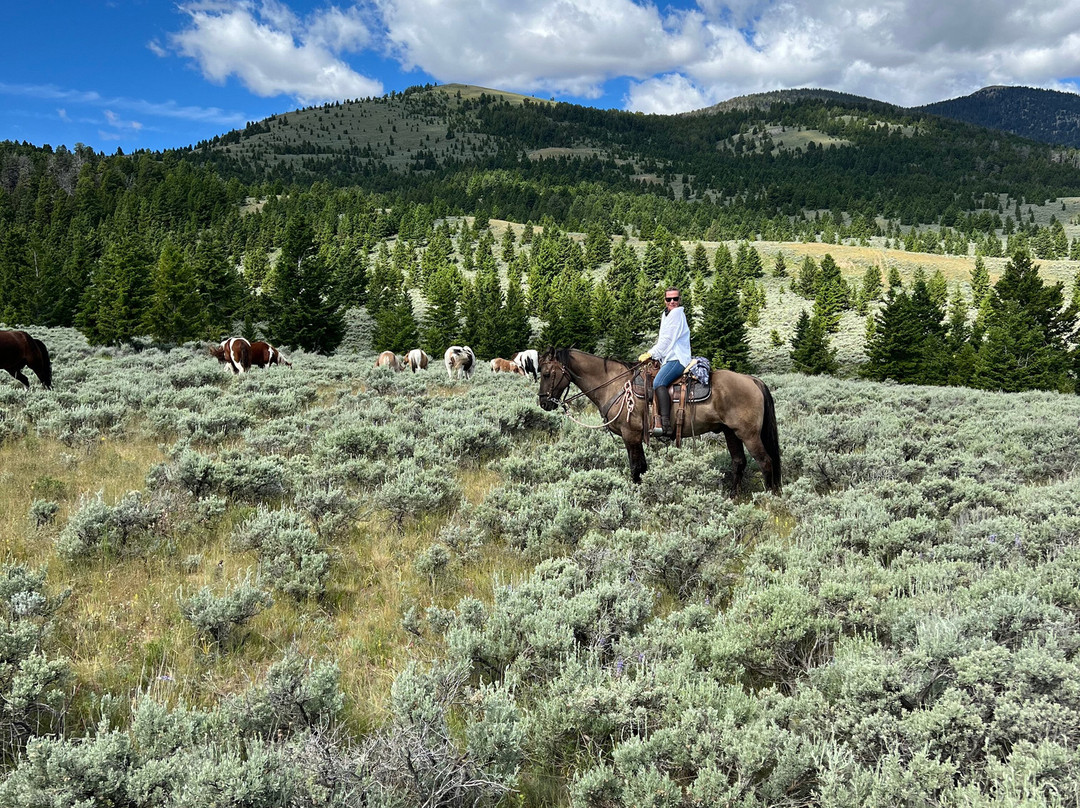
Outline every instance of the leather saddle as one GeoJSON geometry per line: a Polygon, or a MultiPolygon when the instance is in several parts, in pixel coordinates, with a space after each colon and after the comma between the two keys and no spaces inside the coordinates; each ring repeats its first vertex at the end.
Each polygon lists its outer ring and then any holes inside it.
{"type": "MultiPolygon", "coordinates": [[[[691,377],[685,375],[669,386],[673,408],[681,403],[693,404],[705,401],[710,398],[712,390],[711,385],[704,385],[699,383],[691,377]],[[688,396],[683,403],[684,395],[688,396]]],[[[660,367],[659,362],[651,361],[641,367],[634,375],[631,386],[635,397],[640,399],[651,398],[653,389],[653,380],[660,367]]]]}

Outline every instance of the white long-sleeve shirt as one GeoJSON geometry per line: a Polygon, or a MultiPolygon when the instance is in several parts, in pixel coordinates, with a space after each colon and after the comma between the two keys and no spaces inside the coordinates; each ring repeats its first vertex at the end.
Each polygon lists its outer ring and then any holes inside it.
{"type": "Polygon", "coordinates": [[[690,334],[683,306],[665,312],[662,318],[657,342],[649,351],[652,357],[664,362],[672,359],[676,359],[685,366],[689,363],[691,357],[690,334]]]}

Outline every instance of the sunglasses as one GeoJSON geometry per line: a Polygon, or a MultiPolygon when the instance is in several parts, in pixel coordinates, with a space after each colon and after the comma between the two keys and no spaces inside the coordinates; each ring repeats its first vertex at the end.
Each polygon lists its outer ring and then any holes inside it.
{"type": "Polygon", "coordinates": [[[674,297],[665,297],[665,301],[668,302],[678,302],[680,299],[679,295],[674,297]]]}

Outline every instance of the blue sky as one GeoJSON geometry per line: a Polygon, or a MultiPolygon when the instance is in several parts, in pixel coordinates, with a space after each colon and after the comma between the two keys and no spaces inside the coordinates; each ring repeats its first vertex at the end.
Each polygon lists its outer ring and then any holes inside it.
{"type": "Polygon", "coordinates": [[[991,84],[1021,85],[1077,92],[1080,73],[1080,0],[679,0],[662,6],[636,0],[371,0],[332,4],[286,0],[204,0],[169,2],[142,0],[40,0],[5,7],[5,46],[0,53],[0,138],[54,146],[81,143],[103,152],[182,147],[281,112],[327,101],[381,95],[416,84],[461,82],[607,108],[669,113],[701,108],[742,94],[794,87],[820,87],[910,106],[964,95],[991,84]]]}

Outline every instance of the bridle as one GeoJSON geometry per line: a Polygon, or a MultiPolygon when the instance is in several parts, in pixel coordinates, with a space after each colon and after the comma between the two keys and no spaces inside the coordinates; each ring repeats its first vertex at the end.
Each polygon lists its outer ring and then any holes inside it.
{"type": "Polygon", "coordinates": [[[559,369],[559,378],[551,381],[551,387],[545,399],[552,407],[561,406],[564,415],[580,425],[592,428],[604,428],[617,420],[625,407],[628,418],[634,407],[632,387],[632,379],[628,378],[625,382],[620,404],[614,416],[599,426],[585,424],[577,420],[570,414],[569,405],[576,400],[634,373],[643,363],[637,362],[626,370],[587,390],[582,390],[576,394],[566,398],[571,382],[576,382],[574,375],[564,362],[555,357],[545,357],[539,364],[552,363],[559,369]]]}

